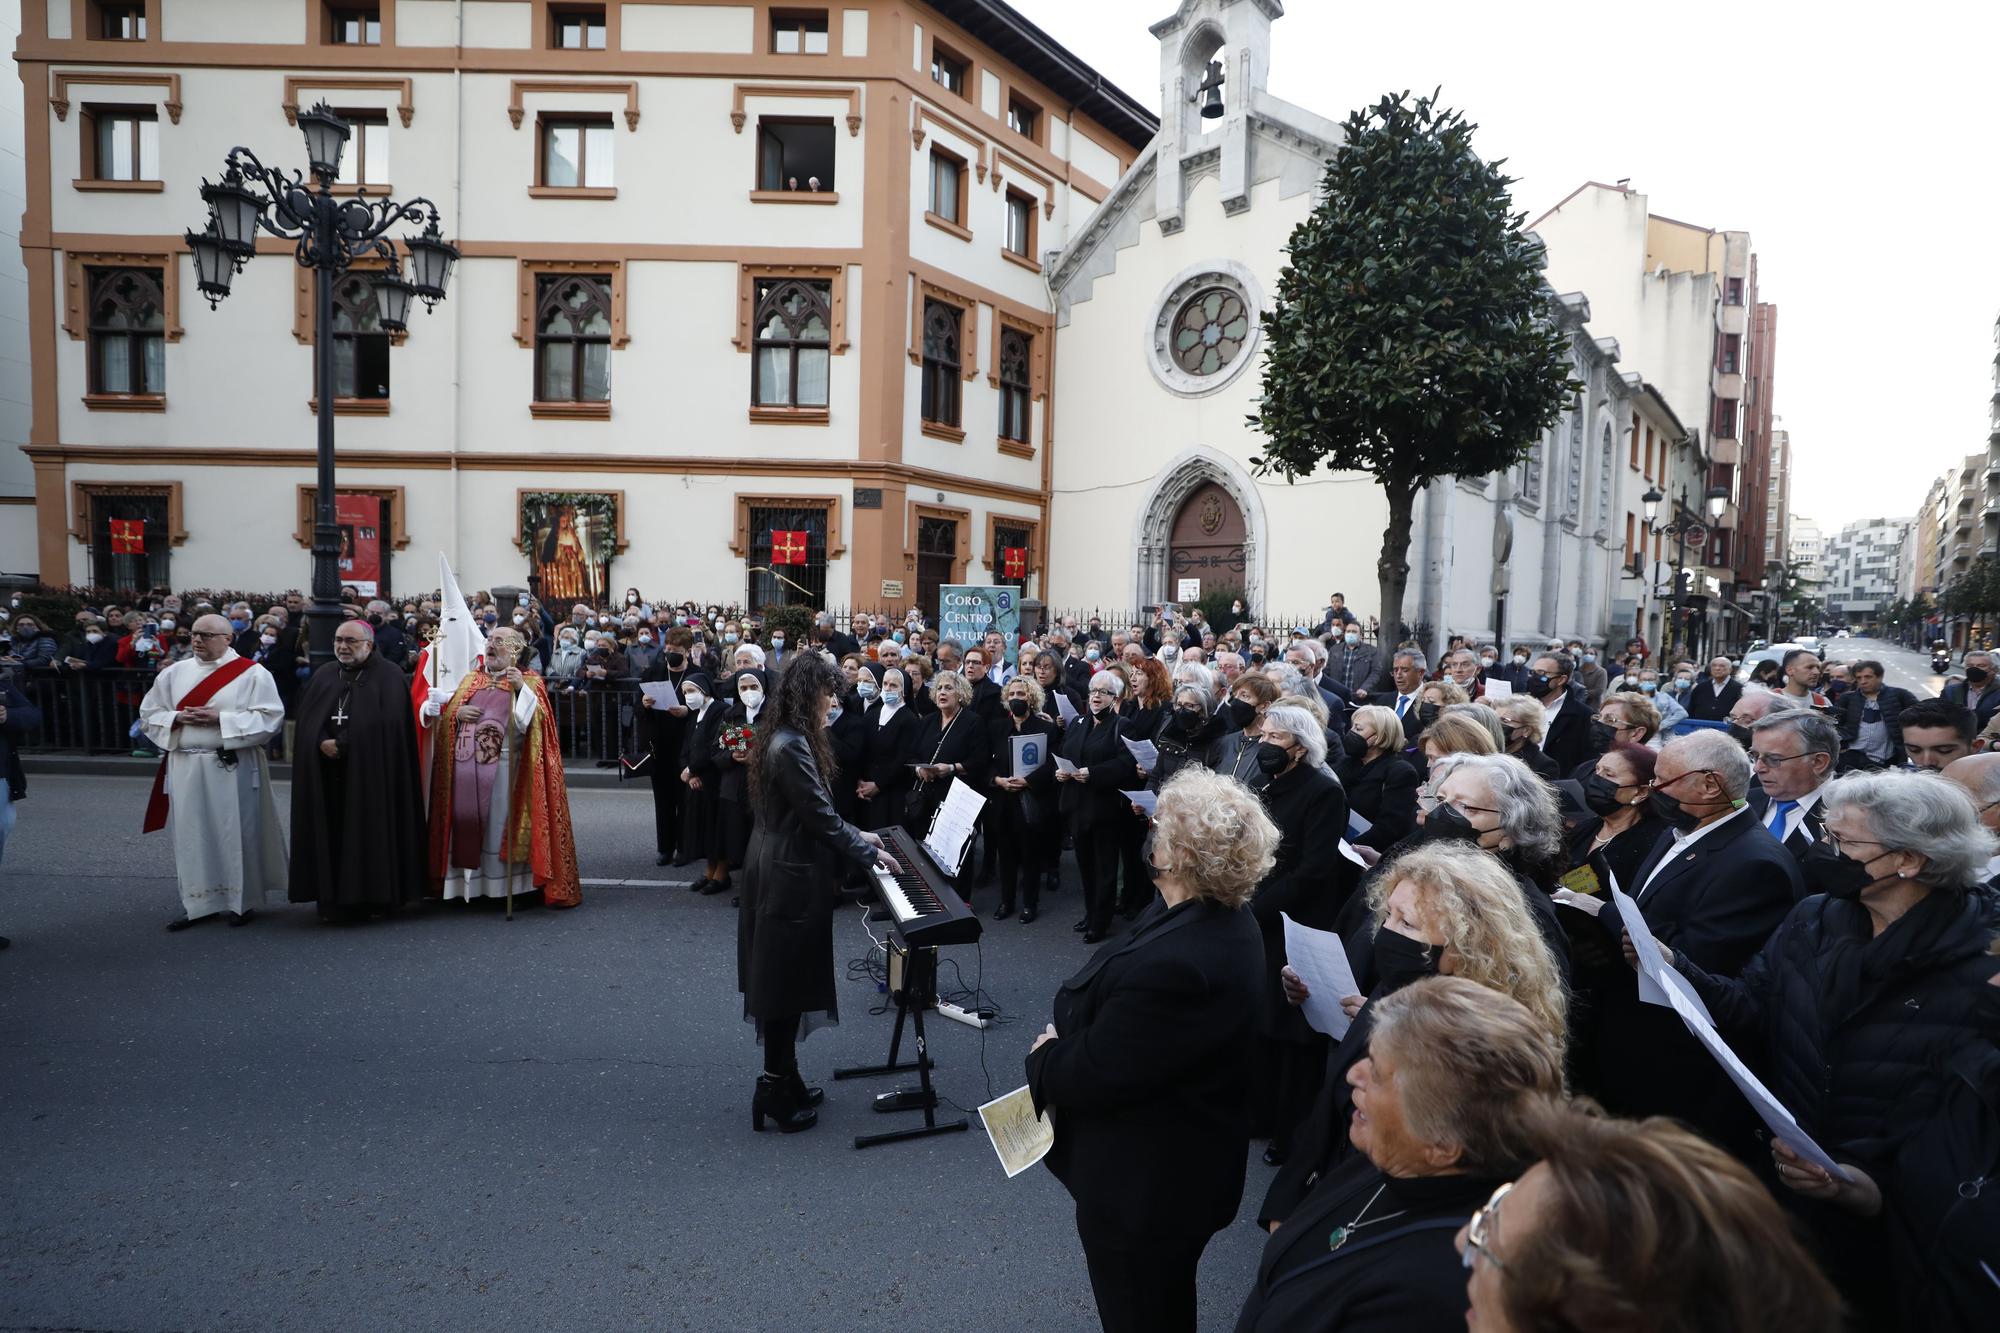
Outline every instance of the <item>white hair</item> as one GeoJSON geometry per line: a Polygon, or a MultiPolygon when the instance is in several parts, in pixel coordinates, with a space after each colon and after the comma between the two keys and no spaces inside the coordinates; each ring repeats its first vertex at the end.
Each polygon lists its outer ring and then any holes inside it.
{"type": "Polygon", "coordinates": [[[1216,676],[1207,667],[1198,663],[1184,662],[1175,667],[1172,678],[1176,690],[1185,685],[1197,688],[1209,699],[1213,698],[1216,676]]]}
{"type": "Polygon", "coordinates": [[[1092,690],[1105,690],[1115,698],[1122,697],[1126,686],[1125,678],[1121,673],[1103,670],[1099,670],[1090,677],[1088,688],[1092,690]]]}
{"type": "Polygon", "coordinates": [[[1305,751],[1304,763],[1315,769],[1326,771],[1326,743],[1322,723],[1305,708],[1294,704],[1275,703],[1265,711],[1262,724],[1266,734],[1272,729],[1288,732],[1305,751]]]}
{"type": "Polygon", "coordinates": [[[757,644],[746,642],[741,642],[734,646],[732,657],[746,653],[750,655],[756,667],[761,668],[766,665],[766,656],[764,650],[757,644]]]}
{"type": "Polygon", "coordinates": [[[1888,771],[1852,774],[1835,780],[1825,788],[1821,807],[1829,818],[1850,810],[1865,819],[1885,851],[1915,851],[1927,859],[1915,878],[1934,887],[1957,893],[1985,880],[1985,868],[2000,841],[1981,824],[1970,794],[1959,784],[1927,773],[1888,771]]]}
{"type": "Polygon", "coordinates": [[[1673,756],[1679,759],[1691,770],[1708,770],[1716,776],[1726,796],[1732,800],[1741,800],[1747,791],[1752,772],[1750,761],[1741,746],[1725,731],[1704,729],[1676,738],[1661,749],[1661,757],[1673,756]]]}

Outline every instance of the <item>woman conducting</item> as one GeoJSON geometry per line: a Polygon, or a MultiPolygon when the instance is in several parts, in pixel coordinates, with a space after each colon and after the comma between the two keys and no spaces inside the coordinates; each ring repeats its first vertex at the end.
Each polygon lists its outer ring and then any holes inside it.
{"type": "Polygon", "coordinates": [[[848,869],[898,868],[875,834],[860,830],[837,816],[830,791],[834,765],[827,733],[827,715],[843,683],[839,670],[816,654],[802,653],[784,666],[774,699],[765,705],[745,769],[755,818],[739,907],[737,959],[746,1020],[754,1023],[765,1050],[764,1068],[753,1093],[752,1128],[761,1131],[768,1116],[787,1134],[813,1127],[822,1093],[804,1084],[797,1065],[796,1042],[815,1027],[838,1022],[832,951],[832,918],[842,877],[848,869]]]}
{"type": "Polygon", "coordinates": [[[1076,1200],[1077,1223],[1103,1328],[1109,1333],[1187,1333],[1195,1328],[1197,1263],[1211,1236],[1234,1219],[1245,1179],[1248,1138],[1244,1093],[1264,959],[1257,923],[1245,907],[1274,862],[1280,834],[1255,797],[1225,777],[1193,768],[1174,778],[1160,794],[1149,857],[1159,896],[1125,937],[1101,950],[1055,995],[1054,1022],[1038,1038],[1025,1063],[1037,1111],[1052,1110],[1055,1140],[1045,1162],[1076,1200]]]}

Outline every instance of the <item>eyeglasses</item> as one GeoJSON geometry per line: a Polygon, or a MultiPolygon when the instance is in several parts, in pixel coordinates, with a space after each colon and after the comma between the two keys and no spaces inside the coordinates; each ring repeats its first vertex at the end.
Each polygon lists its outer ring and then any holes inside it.
{"type": "Polygon", "coordinates": [[[1466,1245],[1461,1257],[1464,1270],[1472,1271],[1477,1261],[1483,1261],[1504,1272],[1507,1265],[1492,1251],[1489,1238],[1492,1223],[1497,1219],[1501,1203],[1517,1182],[1507,1182],[1499,1186],[1482,1206],[1473,1213],[1466,1228],[1466,1245]]]}
{"type": "Polygon", "coordinates": [[[1774,768],[1783,763],[1805,757],[1805,752],[1789,755],[1779,755],[1750,751],[1747,756],[1755,768],[1774,768]]]}
{"type": "Polygon", "coordinates": [[[1594,720],[1615,730],[1639,729],[1637,724],[1623,721],[1615,717],[1600,714],[1594,720]]]}
{"type": "Polygon", "coordinates": [[[192,637],[199,638],[221,638],[228,639],[234,637],[234,631],[192,631],[192,637]]]}
{"type": "Polygon", "coordinates": [[[1715,770],[1693,769],[1667,779],[1655,778],[1650,781],[1648,787],[1654,790],[1662,790],[1696,774],[1713,774],[1715,770]]]}
{"type": "Polygon", "coordinates": [[[1822,832],[1822,838],[1830,850],[1838,854],[1846,847],[1872,846],[1886,850],[1887,845],[1878,841],[1848,838],[1844,839],[1829,829],[1822,832]]]}

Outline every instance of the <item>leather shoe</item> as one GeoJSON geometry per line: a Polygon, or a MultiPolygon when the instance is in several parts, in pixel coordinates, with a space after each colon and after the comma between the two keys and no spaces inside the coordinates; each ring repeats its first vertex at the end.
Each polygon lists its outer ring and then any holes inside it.
{"type": "Polygon", "coordinates": [[[1037,910],[1032,908],[1022,909],[1019,919],[1023,925],[1033,922],[1037,917],[1037,910]]]}
{"type": "Polygon", "coordinates": [[[1088,922],[1086,918],[1085,920],[1080,920],[1072,926],[1071,931],[1081,933],[1088,929],[1088,922]]]}
{"type": "Polygon", "coordinates": [[[804,1084],[802,1076],[795,1070],[789,1077],[792,1093],[799,1102],[808,1108],[820,1106],[824,1099],[824,1092],[822,1088],[804,1084]]]}
{"type": "Polygon", "coordinates": [[[1104,937],[1102,932],[1095,930],[1086,930],[1082,936],[1082,941],[1086,944],[1094,944],[1102,941],[1104,937]]]}
{"type": "Polygon", "coordinates": [[[992,917],[995,921],[1009,919],[1014,913],[1014,909],[1011,905],[1003,904],[993,912],[992,917]]]}

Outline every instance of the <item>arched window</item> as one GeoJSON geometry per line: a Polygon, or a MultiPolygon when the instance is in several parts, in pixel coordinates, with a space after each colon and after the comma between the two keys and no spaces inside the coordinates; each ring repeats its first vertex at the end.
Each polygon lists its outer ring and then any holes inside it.
{"type": "Polygon", "coordinates": [[[126,269],[92,270],[89,328],[91,392],[97,394],[160,395],[164,393],[164,302],[159,269],[126,269]]]}
{"type": "Polygon", "coordinates": [[[756,406],[826,408],[828,401],[831,314],[830,287],[827,283],[799,281],[759,282],[754,341],[752,401],[756,406]]]}
{"type": "Polygon", "coordinates": [[[1030,440],[1030,341],[1026,334],[1011,328],[1001,330],[999,366],[1000,401],[1000,438],[1024,443],[1030,440]]]}
{"type": "Polygon", "coordinates": [[[601,276],[545,276],[539,277],[536,328],[536,368],[537,400],[543,402],[607,402],[609,397],[609,355],[612,331],[611,304],[608,280],[601,276]]]}
{"type": "Polygon", "coordinates": [[[387,399],[390,395],[390,334],[381,326],[379,300],[374,278],[366,273],[349,274],[334,286],[333,330],[335,370],[335,395],[337,399],[387,399]]]}
{"type": "Polygon", "coordinates": [[[955,427],[960,422],[959,377],[961,365],[960,348],[962,311],[941,301],[927,300],[924,306],[922,358],[921,413],[923,421],[955,427]]]}

